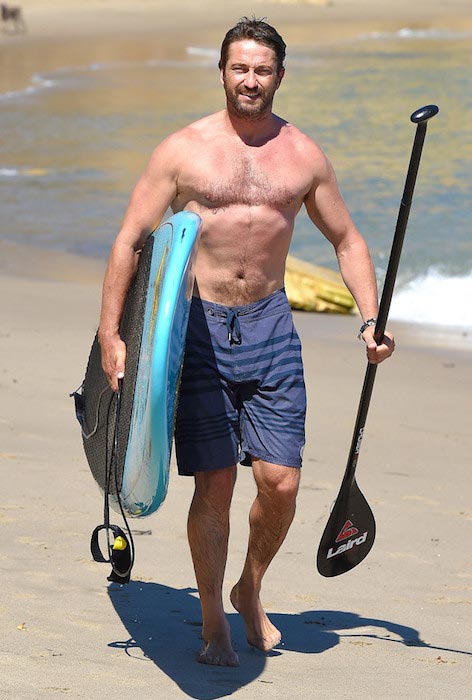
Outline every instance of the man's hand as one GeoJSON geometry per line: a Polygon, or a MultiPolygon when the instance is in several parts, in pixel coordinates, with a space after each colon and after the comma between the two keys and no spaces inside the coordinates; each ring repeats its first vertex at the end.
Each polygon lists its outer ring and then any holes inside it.
{"type": "Polygon", "coordinates": [[[378,345],[377,344],[374,338],[375,327],[370,326],[364,330],[362,337],[366,344],[366,351],[368,362],[372,364],[378,364],[391,356],[394,351],[395,347],[394,337],[390,332],[386,331],[382,339],[382,343],[378,345]]]}
{"type": "Polygon", "coordinates": [[[111,337],[102,338],[99,333],[99,340],[101,348],[102,363],[102,367],[105,374],[113,391],[118,391],[118,379],[123,378],[125,370],[126,348],[125,344],[117,334],[111,337]]]}

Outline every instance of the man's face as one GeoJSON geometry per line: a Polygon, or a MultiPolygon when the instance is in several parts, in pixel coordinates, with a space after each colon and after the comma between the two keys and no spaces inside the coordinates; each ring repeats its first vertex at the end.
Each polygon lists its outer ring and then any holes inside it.
{"type": "Polygon", "coordinates": [[[221,78],[225,91],[229,110],[241,117],[257,121],[271,111],[274,94],[280,84],[284,73],[283,69],[278,71],[275,51],[271,48],[251,40],[234,41],[229,47],[227,63],[221,71],[221,78]]]}

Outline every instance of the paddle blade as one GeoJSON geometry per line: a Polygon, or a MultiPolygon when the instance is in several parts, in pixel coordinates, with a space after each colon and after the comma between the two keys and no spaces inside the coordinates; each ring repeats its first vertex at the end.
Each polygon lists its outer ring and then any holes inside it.
{"type": "Polygon", "coordinates": [[[326,577],[333,577],[344,573],[355,567],[366,557],[373,545],[375,537],[375,520],[371,509],[354,479],[350,486],[343,484],[334,505],[321,539],[317,555],[317,567],[320,574],[326,577]]]}

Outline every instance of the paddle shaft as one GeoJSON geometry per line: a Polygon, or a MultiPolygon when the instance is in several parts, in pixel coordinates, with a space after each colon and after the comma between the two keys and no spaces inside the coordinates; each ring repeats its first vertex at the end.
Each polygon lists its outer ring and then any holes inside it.
{"type": "MultiPolygon", "coordinates": [[[[411,121],[417,124],[403,195],[401,201],[386,275],[374,333],[374,338],[377,344],[381,343],[384,335],[400,259],[422,152],[427,126],[427,120],[439,112],[436,106],[432,105],[418,110],[411,115],[411,121]]],[[[361,445],[377,369],[377,364],[368,363],[366,371],[348,460],[342,486],[353,481],[361,445]]]]}

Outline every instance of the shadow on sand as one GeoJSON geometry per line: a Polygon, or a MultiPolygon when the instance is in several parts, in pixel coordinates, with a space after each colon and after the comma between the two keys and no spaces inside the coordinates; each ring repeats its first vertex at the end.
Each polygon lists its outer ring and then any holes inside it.
{"type": "MultiPolygon", "coordinates": [[[[187,697],[202,700],[213,700],[233,694],[236,690],[256,680],[262,674],[268,656],[250,648],[245,639],[243,622],[237,613],[228,615],[231,626],[234,646],[242,662],[240,668],[209,667],[195,662],[201,646],[201,615],[199,601],[194,588],[177,589],[155,583],[133,581],[126,586],[111,584],[108,591],[112,604],[130,635],[129,639],[111,642],[109,646],[123,649],[125,653],[139,661],[152,661],[180,687],[187,697]]],[[[319,654],[337,645],[342,637],[374,638],[406,645],[441,649],[424,643],[415,629],[383,620],[365,618],[351,612],[318,610],[294,614],[270,614],[271,621],[281,630],[284,642],[269,655],[276,656],[287,650],[308,654],[319,654]],[[379,635],[355,630],[364,627],[379,628],[379,635]]]]}

